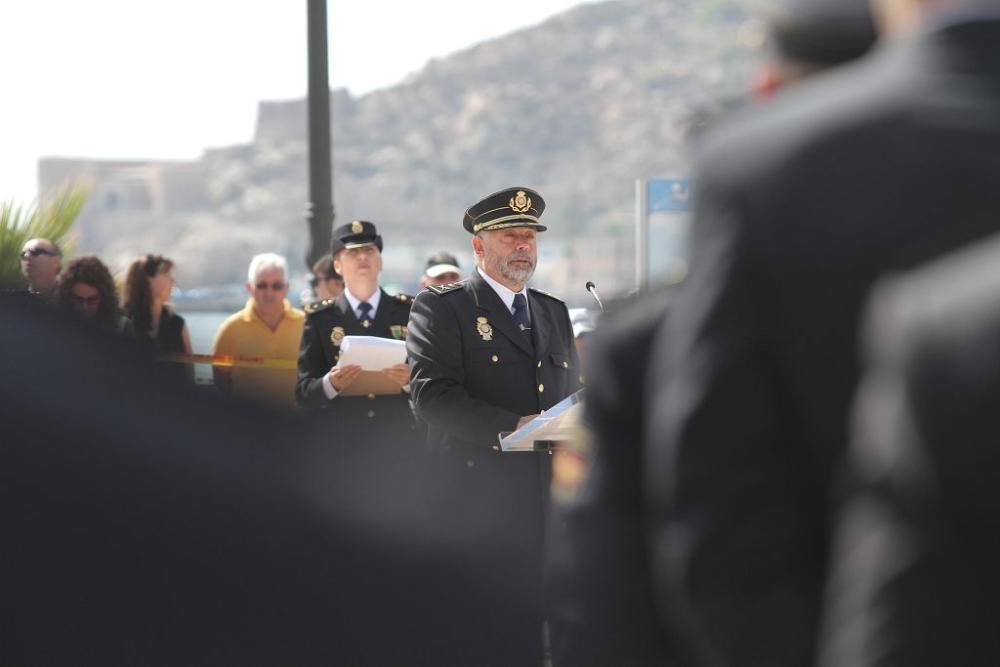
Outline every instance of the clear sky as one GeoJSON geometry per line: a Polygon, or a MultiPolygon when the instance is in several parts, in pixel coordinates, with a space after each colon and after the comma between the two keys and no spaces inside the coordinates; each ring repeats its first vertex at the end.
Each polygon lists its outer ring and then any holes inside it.
{"type": "MultiPolygon", "coordinates": [[[[0,107],[0,199],[14,198],[26,203],[36,196],[37,158],[44,156],[155,159],[195,159],[204,148],[247,142],[252,136],[257,101],[303,97],[306,92],[306,0],[4,0],[0,5],[0,69],[5,92],[0,107]]],[[[541,21],[585,0],[505,0],[495,3],[476,0],[329,0],[331,87],[348,87],[355,95],[394,84],[432,59],[541,21]]]]}

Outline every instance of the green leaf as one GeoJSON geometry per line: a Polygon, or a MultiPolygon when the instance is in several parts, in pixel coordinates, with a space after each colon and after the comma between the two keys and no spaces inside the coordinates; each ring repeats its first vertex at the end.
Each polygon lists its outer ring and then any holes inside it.
{"type": "Polygon", "coordinates": [[[62,189],[52,198],[39,203],[35,201],[27,207],[12,200],[0,201],[0,289],[14,289],[23,288],[25,284],[20,269],[20,252],[25,242],[33,238],[46,238],[60,245],[65,256],[69,255],[74,243],[71,233],[73,226],[89,195],[85,188],[71,185],[62,189]]]}

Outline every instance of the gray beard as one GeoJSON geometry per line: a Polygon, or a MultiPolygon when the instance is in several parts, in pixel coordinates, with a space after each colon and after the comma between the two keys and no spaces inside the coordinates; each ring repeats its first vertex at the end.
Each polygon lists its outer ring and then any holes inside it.
{"type": "Polygon", "coordinates": [[[520,283],[527,283],[533,275],[535,269],[534,265],[525,269],[519,269],[515,268],[509,264],[509,260],[518,259],[530,259],[530,257],[513,255],[506,260],[501,260],[498,262],[501,275],[508,280],[520,283]]]}

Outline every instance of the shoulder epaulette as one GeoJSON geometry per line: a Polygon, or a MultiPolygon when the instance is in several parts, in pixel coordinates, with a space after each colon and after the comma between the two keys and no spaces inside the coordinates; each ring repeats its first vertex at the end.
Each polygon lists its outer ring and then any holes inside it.
{"type": "Polygon", "coordinates": [[[544,291],[532,287],[528,289],[534,293],[543,296],[547,297],[560,303],[564,303],[562,300],[544,291]]]}
{"type": "Polygon", "coordinates": [[[333,306],[337,301],[333,299],[319,301],[306,305],[304,309],[306,314],[310,315],[333,306]]]}
{"type": "Polygon", "coordinates": [[[400,294],[395,295],[395,298],[401,302],[406,303],[412,301],[413,297],[405,294],[400,293],[400,294]]]}
{"type": "Polygon", "coordinates": [[[446,294],[462,289],[464,286],[464,282],[454,282],[441,285],[436,285],[428,286],[428,290],[440,296],[446,294]]]}

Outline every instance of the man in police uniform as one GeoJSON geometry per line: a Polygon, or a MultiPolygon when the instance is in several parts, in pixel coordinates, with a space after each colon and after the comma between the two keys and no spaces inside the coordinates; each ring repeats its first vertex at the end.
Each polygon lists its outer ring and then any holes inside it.
{"type": "MultiPolygon", "coordinates": [[[[540,597],[542,527],[547,491],[549,455],[529,452],[499,453],[498,434],[512,431],[579,388],[579,369],[567,307],[561,300],[526,286],[537,262],[536,235],[547,228],[538,222],[545,205],[541,195],[526,187],[515,187],[492,194],[466,210],[463,225],[472,236],[476,267],[467,281],[428,288],[413,301],[407,345],[412,370],[411,385],[417,416],[428,425],[428,443],[453,462],[458,480],[455,502],[465,509],[472,525],[476,516],[485,516],[485,506],[499,503],[511,509],[507,520],[476,528],[509,535],[510,551],[496,555],[506,563],[517,562],[519,575],[537,581],[540,597]]],[[[525,655],[522,664],[537,664],[541,657],[541,616],[530,609],[518,622],[518,639],[539,638],[531,646],[538,654],[525,655]]],[[[510,625],[510,618],[483,619],[483,641],[506,641],[489,633],[490,623],[510,625]]]]}
{"type": "Polygon", "coordinates": [[[382,374],[400,386],[402,393],[391,395],[340,396],[359,378],[361,367],[356,365],[335,368],[344,337],[350,335],[372,336],[402,340],[406,336],[411,298],[405,295],[389,296],[378,283],[382,267],[382,239],[372,222],[354,221],[336,228],[331,246],[335,270],[344,277],[345,291],[336,298],[309,305],[299,354],[296,393],[298,404],[306,409],[320,409],[337,420],[338,432],[366,441],[406,432],[413,424],[412,414],[404,388],[409,380],[409,368],[403,363],[383,370],[382,374]]]}

